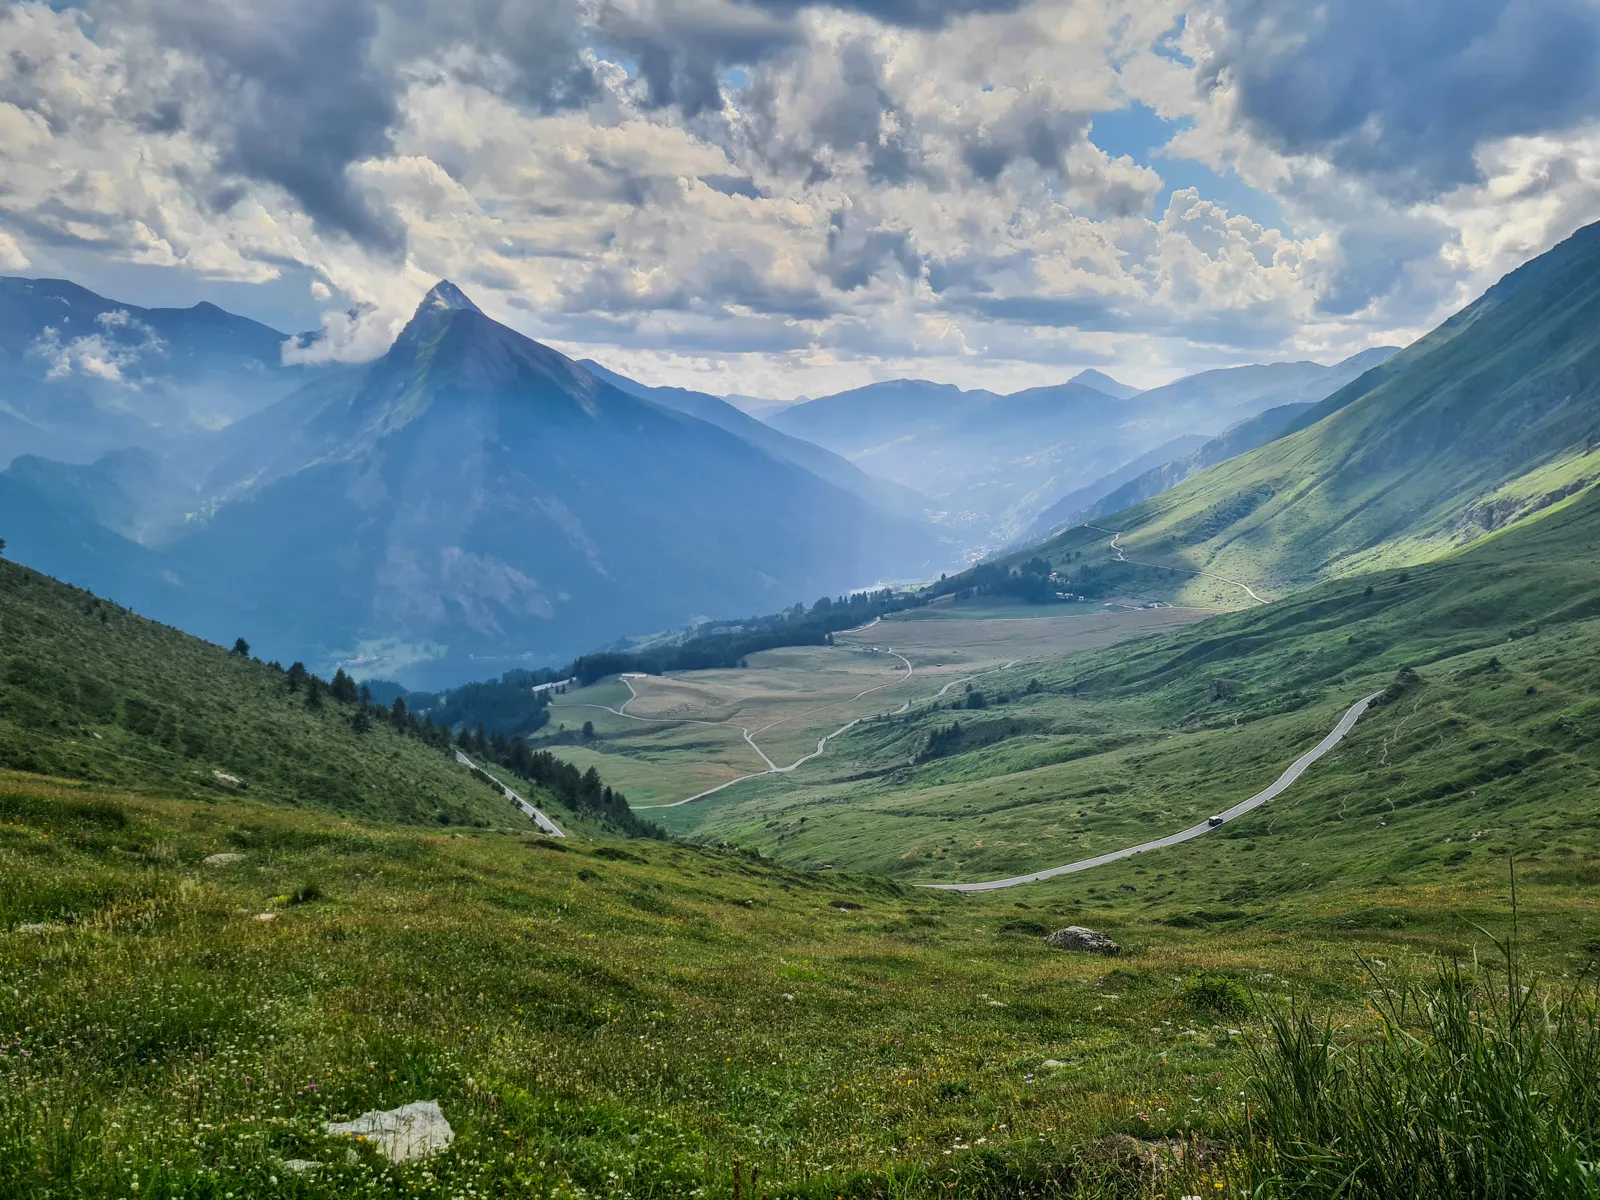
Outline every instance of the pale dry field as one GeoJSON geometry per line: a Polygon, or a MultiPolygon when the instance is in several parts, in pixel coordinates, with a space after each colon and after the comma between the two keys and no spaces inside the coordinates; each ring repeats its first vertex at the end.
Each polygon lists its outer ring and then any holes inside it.
{"type": "Polygon", "coordinates": [[[936,698],[972,679],[994,676],[996,686],[1025,686],[1028,665],[1175,628],[1210,615],[1205,610],[1178,608],[1135,610],[1090,607],[1014,610],[1051,615],[994,616],[992,604],[970,618],[948,608],[932,619],[918,614],[882,621],[857,632],[836,634],[834,646],[785,648],[751,655],[746,668],[611,679],[552,701],[552,730],[593,721],[596,738],[581,747],[551,746],[556,753],[582,767],[595,766],[605,780],[640,806],[678,801],[749,774],[789,766],[818,751],[818,742],[852,721],[901,710],[936,698]]]}

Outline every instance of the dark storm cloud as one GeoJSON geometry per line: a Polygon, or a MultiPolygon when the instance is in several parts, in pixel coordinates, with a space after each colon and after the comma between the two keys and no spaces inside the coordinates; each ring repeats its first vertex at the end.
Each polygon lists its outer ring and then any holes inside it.
{"type": "Polygon", "coordinates": [[[858,222],[852,222],[844,210],[832,214],[827,240],[826,257],[821,267],[834,286],[842,291],[852,291],[865,287],[873,278],[886,271],[896,272],[909,279],[916,279],[922,272],[922,258],[913,245],[907,231],[863,226],[858,222]]]}
{"type": "Polygon", "coordinates": [[[1408,200],[1424,198],[1477,178],[1473,150],[1484,139],[1561,129],[1595,115],[1600,101],[1600,8],[1591,0],[1409,0],[1378,6],[1367,0],[1218,0],[1228,27],[1207,71],[1213,83],[1225,70],[1237,85],[1241,112],[1254,131],[1285,152],[1324,154],[1340,167],[1373,178],[1387,193],[1408,200]]]}
{"type": "Polygon", "coordinates": [[[1047,172],[1064,171],[1063,162],[1068,150],[1087,136],[1091,118],[1085,113],[1051,111],[1042,107],[1020,109],[1010,114],[1002,125],[975,133],[962,147],[963,160],[976,177],[992,183],[1012,161],[1021,158],[1030,159],[1047,172]]]}
{"type": "Polygon", "coordinates": [[[795,18],[807,8],[828,7],[870,16],[889,25],[934,30],[959,17],[980,13],[1007,12],[1019,9],[1024,0],[829,0],[825,5],[803,0],[744,0],[716,8],[681,8],[667,1],[633,14],[603,9],[599,24],[602,40],[636,61],[650,104],[657,107],[678,106],[688,118],[722,108],[721,77],[727,67],[759,63],[798,43],[802,34],[795,18]]]}
{"type": "Polygon", "coordinates": [[[146,31],[159,48],[184,50],[198,66],[177,80],[180,94],[151,109],[160,120],[202,132],[217,143],[226,172],[281,186],[319,226],[346,234],[365,245],[393,253],[404,243],[398,223],[363,194],[348,172],[352,163],[386,152],[397,109],[394,82],[372,62],[369,49],[378,28],[377,8],[365,2],[282,0],[274,4],[191,3],[186,0],[136,0],[97,6],[93,11],[103,26],[131,24],[146,31]]]}

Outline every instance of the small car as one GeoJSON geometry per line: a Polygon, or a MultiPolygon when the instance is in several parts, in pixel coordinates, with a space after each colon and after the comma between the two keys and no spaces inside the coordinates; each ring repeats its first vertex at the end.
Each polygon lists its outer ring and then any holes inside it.
{"type": "Polygon", "coordinates": [[[1226,819],[1221,815],[1214,815],[1208,819],[1207,824],[1211,827],[1216,827],[1222,825],[1226,819]]]}

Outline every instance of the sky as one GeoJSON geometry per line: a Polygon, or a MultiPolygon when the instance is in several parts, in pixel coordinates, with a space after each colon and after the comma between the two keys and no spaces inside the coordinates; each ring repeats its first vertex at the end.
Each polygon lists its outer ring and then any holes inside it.
{"type": "Polygon", "coordinates": [[[1230,363],[1341,356],[1418,337],[1510,270],[1600,216],[1600,0],[837,0],[86,0],[0,5],[0,273],[69,278],[120,300],[150,306],[212,301],[288,331],[321,331],[299,355],[357,361],[382,353],[432,283],[449,277],[491,315],[538,339],[648,382],[790,399],[905,375],[1004,390],[1052,383],[1091,365],[1139,386],[1230,363]]]}

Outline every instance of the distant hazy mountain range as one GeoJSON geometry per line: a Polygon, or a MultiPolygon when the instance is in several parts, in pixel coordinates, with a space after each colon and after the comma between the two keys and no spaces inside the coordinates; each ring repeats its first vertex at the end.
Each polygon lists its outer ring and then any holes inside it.
{"type": "MultiPolygon", "coordinates": [[[[1332,366],[1303,361],[1209,371],[1142,393],[1097,371],[1085,371],[1065,383],[1005,395],[913,380],[879,383],[760,414],[774,427],[837,452],[866,470],[922,492],[939,504],[939,520],[974,547],[993,546],[1052,525],[1067,493],[1080,493],[1101,478],[1113,480],[1087,502],[1126,482],[1121,473],[1129,462],[1146,457],[1177,438],[1174,456],[1270,408],[1319,400],[1392,351],[1384,348],[1332,366]]],[[[1082,494],[1069,508],[1083,507],[1082,494]]]]}
{"type": "Polygon", "coordinates": [[[110,301],[67,281],[0,277],[0,467],[21,454],[39,454],[74,462],[88,462],[107,451],[134,447],[171,447],[188,434],[228,424],[272,402],[327,370],[283,364],[284,333],[203,302],[187,309],[151,309],[110,301]]]}
{"type": "Polygon", "coordinates": [[[1062,498],[1043,511],[1018,541],[1025,544],[1160,494],[1203,470],[1292,431],[1326,397],[1398,353],[1394,347],[1379,347],[1353,355],[1329,368],[1306,371],[1317,364],[1297,363],[1206,372],[1142,394],[1148,403],[1184,402],[1184,393],[1228,396],[1233,389],[1264,383],[1277,390],[1261,393],[1239,406],[1245,408],[1273,405],[1209,439],[1191,434],[1175,439],[1062,498]]]}
{"type": "MultiPolygon", "coordinates": [[[[1164,480],[1142,477],[1103,497],[1095,511],[1099,529],[1117,531],[1127,557],[1162,567],[1169,563],[1250,581],[1266,595],[1324,577],[1428,561],[1566,509],[1600,488],[1600,225],[1596,223],[1513,272],[1438,329],[1311,407],[1292,411],[1254,448],[1234,456],[1226,438],[1162,469],[1177,486],[1152,495],[1164,480]]],[[[1078,527],[1018,554],[1110,560],[1105,533],[1078,527]]],[[[1195,576],[1161,569],[1140,580],[1146,591],[1183,590],[1195,576]]],[[[1274,409],[1228,435],[1248,442],[1283,415],[1274,409]]]]}
{"type": "Polygon", "coordinates": [[[1331,367],[1296,362],[1209,372],[1143,393],[1093,370],[1058,385],[1003,395],[905,379],[762,411],[765,423],[725,399],[683,389],[646,387],[593,363],[577,363],[489,319],[448,282],[434,288],[388,353],[368,365],[294,365],[299,339],[212,307],[145,309],[105,299],[64,281],[0,278],[0,531],[17,559],[218,642],[244,635],[264,654],[432,687],[566,658],[627,634],[676,627],[697,619],[755,614],[885,580],[928,578],[1005,539],[1149,495],[1315,417],[1317,401],[1390,353],[1376,350],[1331,367]]]}
{"type": "Polygon", "coordinates": [[[28,382],[11,415],[37,442],[0,430],[6,449],[43,447],[74,463],[23,454],[0,475],[0,530],[13,557],[219,642],[244,634],[265,654],[394,675],[420,685],[491,674],[512,665],[549,663],[627,632],[676,626],[696,617],[766,612],[889,577],[923,577],[956,563],[905,490],[870,479],[837,457],[787,438],[708,396],[664,395],[597,374],[489,319],[448,282],[433,289],[389,352],[369,365],[305,371],[281,366],[282,334],[205,309],[148,315],[60,283],[7,281],[29,315],[8,336],[4,369],[28,382]],[[74,361],[55,375],[37,306],[71,294],[75,328],[125,331],[136,319],[159,331],[150,369],[130,353],[120,357],[120,380],[74,361]],[[170,366],[188,344],[211,347],[185,374],[170,366]],[[51,404],[58,399],[74,407],[83,446],[51,404]],[[275,380],[279,398],[261,405],[258,375],[275,380]],[[244,331],[234,340],[208,338],[198,324],[244,331]],[[206,424],[237,417],[217,432],[206,424]]]}

